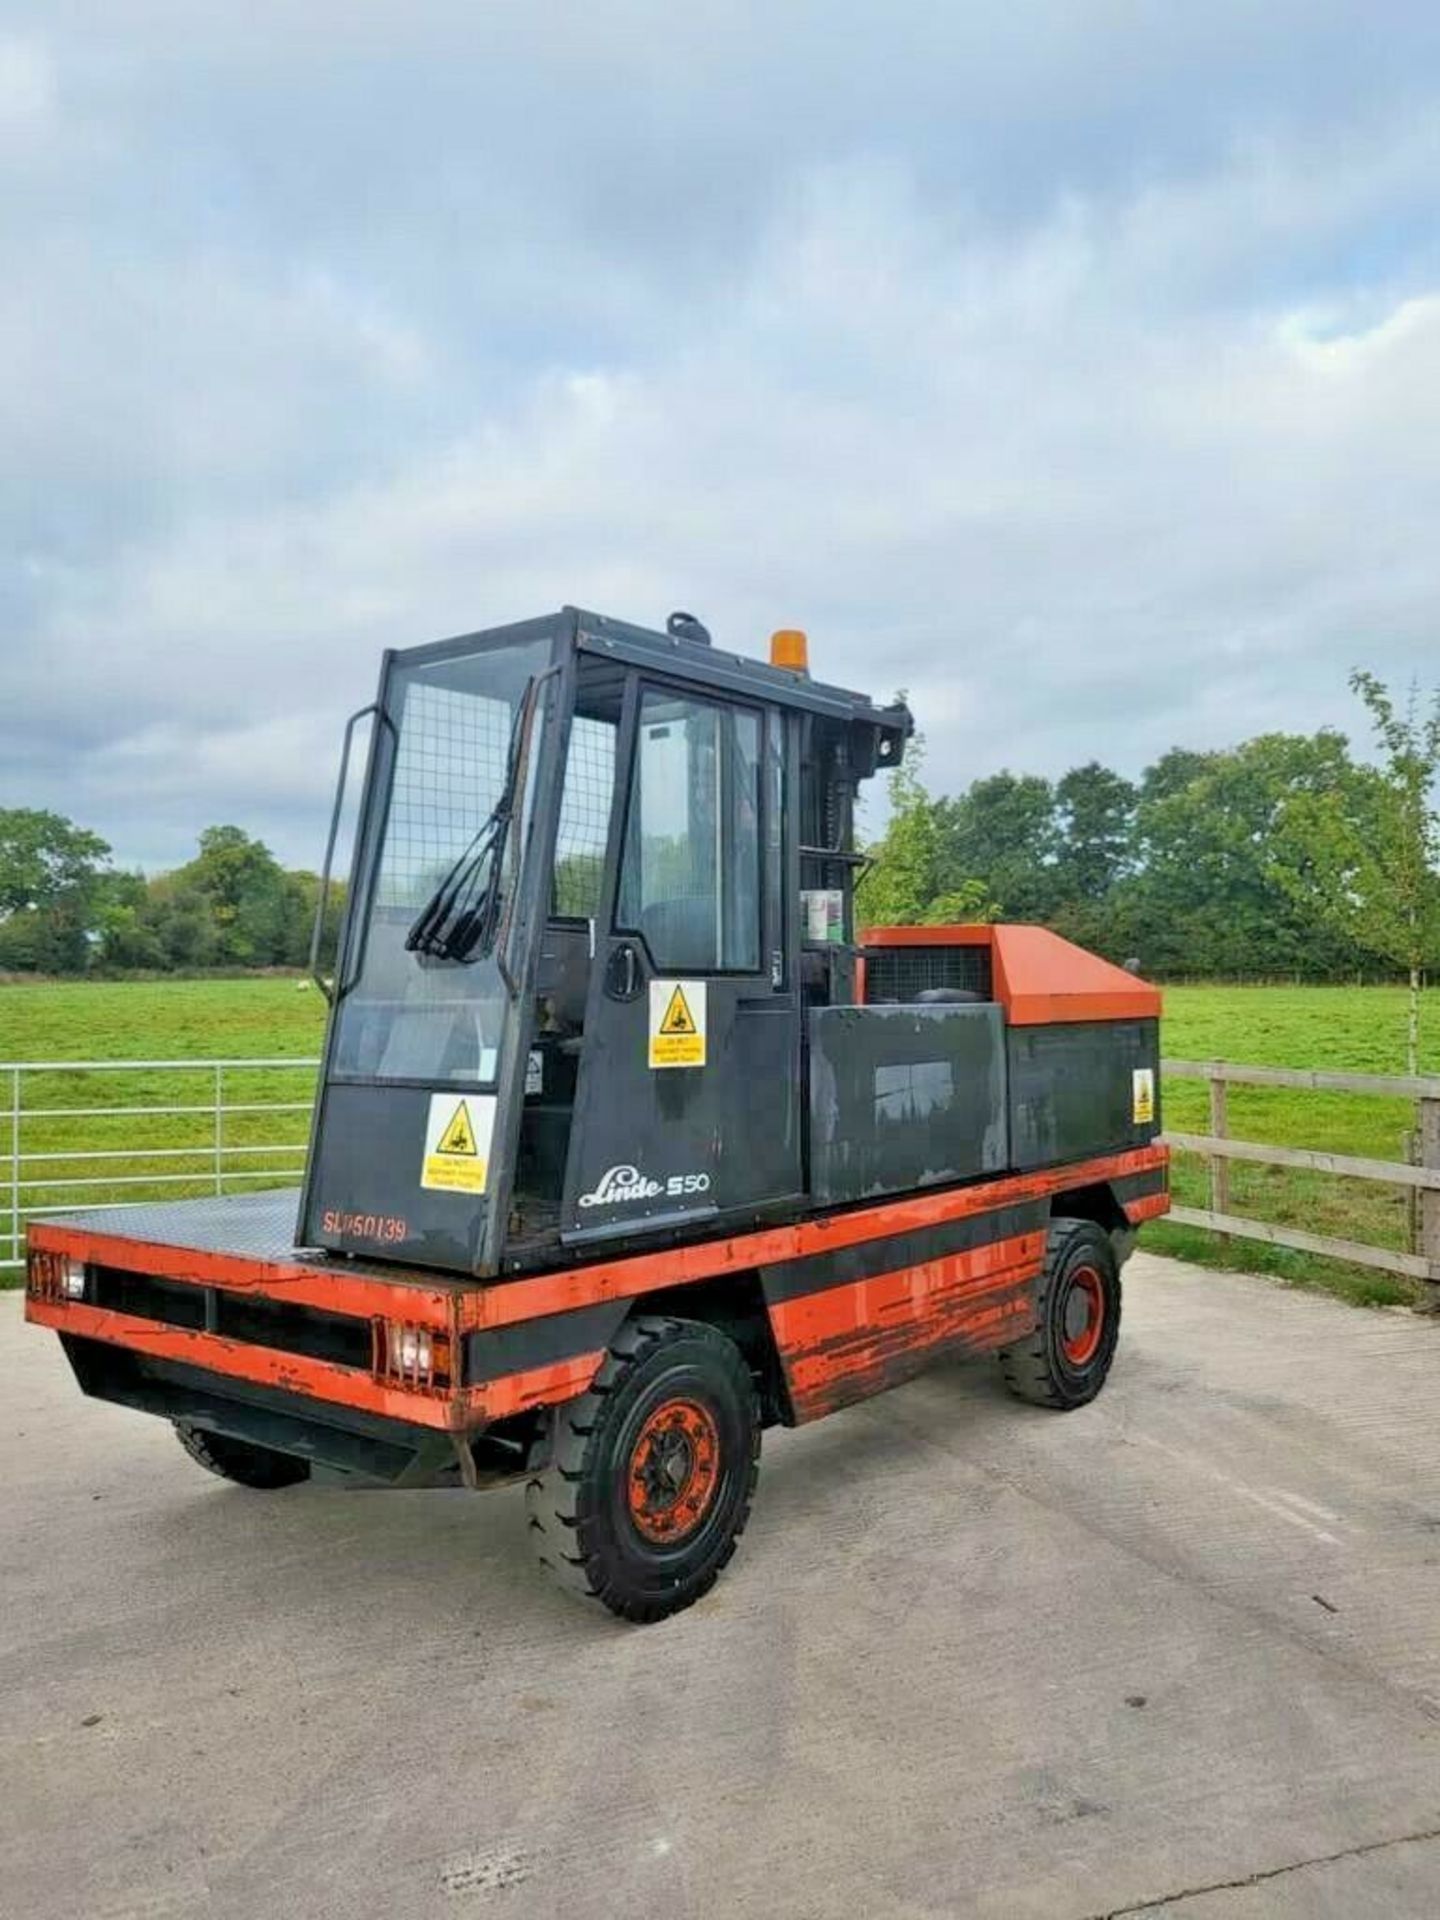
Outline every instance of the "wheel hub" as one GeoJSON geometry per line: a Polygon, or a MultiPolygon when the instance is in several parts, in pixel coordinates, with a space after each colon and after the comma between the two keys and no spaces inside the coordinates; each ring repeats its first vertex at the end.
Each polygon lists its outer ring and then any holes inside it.
{"type": "Polygon", "coordinates": [[[714,1418],[706,1407],[693,1400],[676,1398],[662,1403],[649,1414],[632,1449],[627,1476],[627,1499],[631,1520],[641,1537],[652,1543],[671,1545],[687,1537],[700,1525],[712,1501],[719,1478],[719,1436],[714,1418]]]}
{"type": "Polygon", "coordinates": [[[1086,1266],[1075,1270],[1061,1306],[1060,1320],[1061,1344],[1065,1359],[1071,1366],[1084,1367],[1093,1359],[1100,1346],[1105,1316],[1105,1293],[1100,1275],[1094,1268],[1086,1266]]]}

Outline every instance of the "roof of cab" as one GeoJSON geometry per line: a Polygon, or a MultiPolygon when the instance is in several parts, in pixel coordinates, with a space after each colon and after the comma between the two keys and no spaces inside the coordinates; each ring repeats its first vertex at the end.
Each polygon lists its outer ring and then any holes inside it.
{"type": "Polygon", "coordinates": [[[653,669],[709,690],[771,700],[804,711],[875,730],[879,761],[889,768],[899,763],[904,743],[913,732],[914,720],[903,702],[879,706],[866,695],[810,679],[809,675],[694,640],[648,629],[568,605],[555,613],[386,653],[386,659],[416,668],[464,656],[468,652],[562,637],[572,631],[575,648],[629,665],[653,669]]]}
{"type": "Polygon", "coordinates": [[[903,741],[913,732],[913,717],[901,702],[881,707],[864,694],[818,682],[801,673],[699,641],[650,630],[586,610],[566,608],[578,621],[576,643],[581,650],[608,655],[633,665],[654,667],[712,689],[761,697],[832,718],[868,724],[903,741]]]}

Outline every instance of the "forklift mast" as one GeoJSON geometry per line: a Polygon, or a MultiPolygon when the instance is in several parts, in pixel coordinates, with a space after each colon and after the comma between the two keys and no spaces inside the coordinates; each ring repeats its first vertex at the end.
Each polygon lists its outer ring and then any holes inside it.
{"type": "Polygon", "coordinates": [[[860,780],[901,762],[910,713],[808,679],[800,634],[776,635],[774,665],[715,650],[698,622],[677,615],[664,635],[568,608],[559,614],[384,657],[333,982],[332,1006],[297,1233],[300,1245],[481,1277],[792,1214],[810,1204],[809,1013],[856,1002],[854,801],[860,780]]]}

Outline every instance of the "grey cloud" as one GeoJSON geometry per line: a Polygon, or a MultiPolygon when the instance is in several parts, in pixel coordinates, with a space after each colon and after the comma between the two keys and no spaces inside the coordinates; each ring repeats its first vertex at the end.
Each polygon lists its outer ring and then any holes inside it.
{"type": "Polygon", "coordinates": [[[208,819],[240,818],[295,860],[316,855],[339,720],[369,695],[379,650],[576,600],[642,619],[693,603],[733,645],[759,644],[775,623],[809,625],[817,671],[879,691],[910,687],[941,785],[1007,764],[1053,771],[1093,753],[1132,770],[1168,746],[1350,719],[1343,675],[1357,658],[1395,675],[1433,668],[1440,427],[1436,27],[1429,9],[1397,7],[1382,34],[1353,6],[1103,7],[690,8],[254,7],[234,16],[150,3],[94,8],[60,3],[0,51],[0,243],[25,266],[0,292],[0,799],[58,805],[102,829],[127,859],[176,860],[208,819]]]}

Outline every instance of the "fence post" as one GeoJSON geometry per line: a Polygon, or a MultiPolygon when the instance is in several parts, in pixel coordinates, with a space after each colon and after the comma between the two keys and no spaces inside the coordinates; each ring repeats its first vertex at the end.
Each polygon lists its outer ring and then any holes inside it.
{"type": "MultiPolygon", "coordinates": [[[[1420,1191],[1418,1251],[1430,1262],[1430,1278],[1423,1286],[1420,1310],[1432,1313],[1440,1312],[1440,1191],[1425,1189],[1420,1191]]],[[[1440,1170],[1440,1099],[1422,1098],[1418,1103],[1418,1151],[1415,1157],[1419,1164],[1427,1168],[1440,1170]]]]}
{"type": "Polygon", "coordinates": [[[11,1257],[16,1261],[21,1260],[20,1219],[20,1068],[16,1065],[11,1067],[11,1172],[10,1187],[11,1209],[11,1257]]]}
{"type": "Polygon", "coordinates": [[[223,1194],[223,1064],[216,1062],[214,1072],[214,1105],[215,1111],[214,1134],[214,1189],[217,1197],[223,1194]]]}
{"type": "MultiPolygon", "coordinates": [[[[1209,1207],[1212,1212],[1226,1214],[1230,1211],[1229,1161],[1223,1157],[1212,1154],[1209,1160],[1209,1207]]],[[[1210,1132],[1214,1138],[1227,1138],[1227,1083],[1223,1077],[1212,1075],[1209,1080],[1210,1132]]],[[[1231,1236],[1222,1234],[1219,1238],[1220,1249],[1228,1261],[1231,1247],[1231,1236]]]]}
{"type": "MultiPolygon", "coordinates": [[[[1404,1200],[1406,1227],[1405,1245],[1409,1252],[1419,1254],[1422,1249],[1422,1227],[1419,1189],[1412,1187],[1405,1191],[1404,1200]]],[[[1401,1157],[1413,1167],[1423,1164],[1421,1154],[1421,1134],[1418,1125],[1401,1136],[1401,1157]]],[[[1417,1101],[1417,1119],[1419,1105],[1417,1101]]]]}

